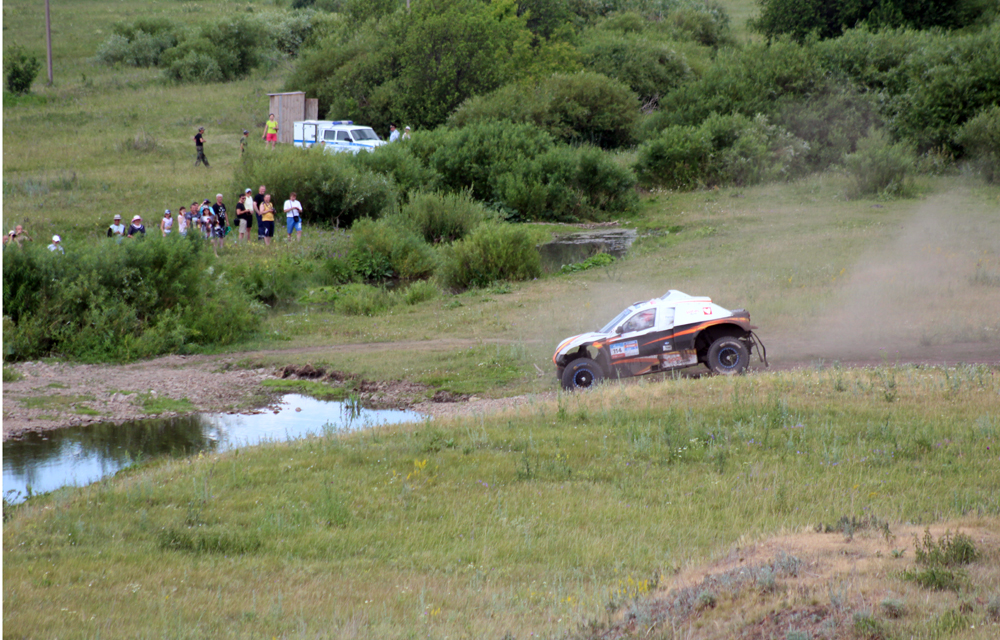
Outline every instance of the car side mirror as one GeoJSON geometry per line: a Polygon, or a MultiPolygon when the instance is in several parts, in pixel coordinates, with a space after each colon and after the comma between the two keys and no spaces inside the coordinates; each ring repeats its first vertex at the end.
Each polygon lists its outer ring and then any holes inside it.
{"type": "Polygon", "coordinates": [[[624,330],[623,331],[623,326],[620,326],[615,329],[615,333],[618,335],[619,335],[623,334],[624,330]]]}

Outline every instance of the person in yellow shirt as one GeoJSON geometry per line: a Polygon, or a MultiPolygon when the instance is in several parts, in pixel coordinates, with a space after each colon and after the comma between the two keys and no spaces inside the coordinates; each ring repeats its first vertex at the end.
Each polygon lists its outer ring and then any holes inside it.
{"type": "Polygon", "coordinates": [[[270,246],[271,238],[274,236],[275,218],[274,207],[271,201],[271,194],[266,194],[262,203],[259,208],[261,219],[261,224],[265,245],[270,246]]]}
{"type": "Polygon", "coordinates": [[[265,132],[262,138],[265,142],[265,146],[270,143],[270,148],[273,150],[277,140],[278,123],[276,122],[275,115],[271,113],[268,120],[265,125],[265,132]]]}

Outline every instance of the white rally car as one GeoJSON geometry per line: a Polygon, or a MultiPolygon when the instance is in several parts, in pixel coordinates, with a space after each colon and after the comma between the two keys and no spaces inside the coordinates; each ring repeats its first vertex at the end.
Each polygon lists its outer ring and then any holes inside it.
{"type": "Polygon", "coordinates": [[[553,357],[562,386],[567,389],[587,388],[606,378],[635,376],[684,368],[702,363],[716,374],[737,374],[746,370],[753,349],[757,348],[759,358],[766,364],[766,350],[753,331],[748,312],[742,309],[730,311],[712,302],[710,298],[693,296],[671,289],[662,297],[631,305],[600,330],[571,337],[560,343],[553,357]]]}

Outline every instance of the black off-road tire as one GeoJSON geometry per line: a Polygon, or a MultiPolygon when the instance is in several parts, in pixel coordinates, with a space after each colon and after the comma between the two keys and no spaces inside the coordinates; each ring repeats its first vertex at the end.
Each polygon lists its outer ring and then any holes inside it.
{"type": "Polygon", "coordinates": [[[716,339],[709,347],[706,364],[713,373],[721,375],[734,375],[743,373],[747,369],[750,357],[748,348],[745,343],[736,338],[726,336],[716,339]]]}
{"type": "Polygon", "coordinates": [[[561,380],[563,388],[569,390],[585,389],[590,388],[602,381],[604,377],[601,367],[593,360],[588,358],[578,358],[567,365],[562,373],[561,380]]]}

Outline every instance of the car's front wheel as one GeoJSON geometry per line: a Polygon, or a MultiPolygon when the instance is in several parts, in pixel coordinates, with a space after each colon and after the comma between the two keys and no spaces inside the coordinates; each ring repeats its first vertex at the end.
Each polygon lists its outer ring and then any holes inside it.
{"type": "Polygon", "coordinates": [[[561,380],[563,388],[569,390],[584,389],[589,388],[600,382],[604,376],[600,366],[593,360],[588,358],[578,358],[567,365],[563,371],[561,376],[561,380]]]}
{"type": "Polygon", "coordinates": [[[749,352],[746,345],[740,340],[736,338],[725,336],[714,341],[708,350],[707,365],[713,373],[724,375],[731,375],[743,373],[749,364],[749,352]]]}

